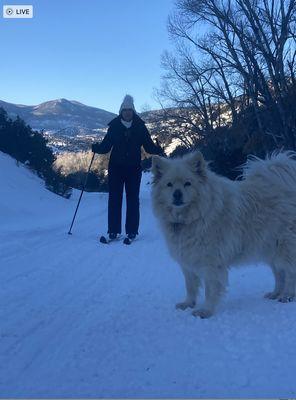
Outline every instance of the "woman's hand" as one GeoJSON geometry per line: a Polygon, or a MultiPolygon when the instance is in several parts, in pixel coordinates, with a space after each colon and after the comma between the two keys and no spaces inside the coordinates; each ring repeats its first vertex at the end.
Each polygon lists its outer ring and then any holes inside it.
{"type": "Polygon", "coordinates": [[[94,143],[93,145],[92,143],[91,149],[92,147],[92,152],[95,153],[97,153],[99,149],[99,143],[94,143]]]}

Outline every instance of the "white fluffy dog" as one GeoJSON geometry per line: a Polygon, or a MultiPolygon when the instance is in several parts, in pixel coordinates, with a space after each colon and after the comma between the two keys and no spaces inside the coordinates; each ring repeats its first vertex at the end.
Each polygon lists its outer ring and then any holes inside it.
{"type": "Polygon", "coordinates": [[[220,176],[210,170],[200,152],[194,152],[182,158],[169,160],[154,155],[152,166],[154,177],[152,196],[154,212],[160,222],[171,255],[180,265],[184,275],[187,293],[186,299],[175,306],[183,310],[189,307],[194,308],[200,285],[204,281],[205,291],[205,304],[193,310],[193,315],[207,318],[213,314],[221,296],[227,286],[229,266],[262,261],[270,265],[275,279],[275,286],[273,291],[264,296],[270,299],[277,299],[282,302],[292,301],[295,297],[296,273],[296,167],[295,154],[291,152],[280,153],[262,161],[254,157],[248,161],[243,170],[242,180],[236,182],[220,176]]]}

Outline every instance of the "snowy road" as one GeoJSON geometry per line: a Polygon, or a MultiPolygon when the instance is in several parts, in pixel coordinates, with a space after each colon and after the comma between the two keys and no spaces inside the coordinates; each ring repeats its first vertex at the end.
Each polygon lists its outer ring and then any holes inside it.
{"type": "Polygon", "coordinates": [[[230,286],[217,314],[209,320],[196,319],[187,311],[174,310],[174,304],[184,298],[183,278],[177,266],[169,257],[151,211],[149,188],[144,179],[141,200],[141,234],[139,240],[129,247],[117,242],[104,247],[97,242],[98,234],[105,232],[107,199],[106,194],[85,194],[71,237],[66,234],[76,204],[78,193],[70,200],[65,200],[45,190],[38,179],[21,168],[17,168],[10,158],[0,154],[0,171],[7,171],[1,175],[0,220],[0,397],[253,397],[296,397],[296,303],[284,304],[264,299],[262,294],[272,288],[273,280],[268,269],[264,266],[233,270],[230,277],[230,286]]]}

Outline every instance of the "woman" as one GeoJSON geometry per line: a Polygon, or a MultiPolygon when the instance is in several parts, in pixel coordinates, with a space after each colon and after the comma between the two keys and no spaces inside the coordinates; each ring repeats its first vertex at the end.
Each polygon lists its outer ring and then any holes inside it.
{"type": "MultiPolygon", "coordinates": [[[[138,232],[140,214],[139,211],[139,194],[142,171],[141,166],[141,147],[143,146],[146,152],[153,154],[163,155],[163,151],[160,146],[156,146],[153,142],[143,120],[136,113],[132,96],[126,95],[121,105],[118,116],[111,121],[106,135],[101,143],[96,143],[92,145],[92,151],[99,154],[111,152],[108,169],[109,194],[108,205],[108,228],[109,240],[115,240],[121,232],[122,197],[124,186],[126,193],[126,216],[125,229],[127,237],[126,236],[124,243],[129,244],[135,239],[138,232]]],[[[100,242],[107,243],[106,237],[102,236],[100,242]]]]}

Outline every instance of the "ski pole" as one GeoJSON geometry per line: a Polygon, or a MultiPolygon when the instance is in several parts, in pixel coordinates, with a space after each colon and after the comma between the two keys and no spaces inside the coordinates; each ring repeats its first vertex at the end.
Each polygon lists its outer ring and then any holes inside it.
{"type": "Polygon", "coordinates": [[[95,153],[94,152],[88,169],[88,170],[83,187],[81,191],[77,206],[74,214],[70,228],[68,232],[69,235],[72,235],[72,232],[71,232],[76,216],[80,203],[81,199],[85,189],[87,182],[88,178],[91,168],[95,155],[95,153]]]}

